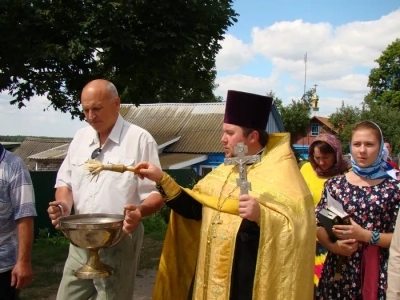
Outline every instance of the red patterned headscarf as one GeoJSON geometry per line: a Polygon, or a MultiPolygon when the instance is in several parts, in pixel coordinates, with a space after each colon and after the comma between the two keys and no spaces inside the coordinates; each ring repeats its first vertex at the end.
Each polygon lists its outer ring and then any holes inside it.
{"type": "Polygon", "coordinates": [[[341,144],[338,138],[333,135],[327,134],[321,134],[310,144],[308,153],[309,155],[309,160],[311,165],[318,176],[323,177],[330,177],[345,173],[345,172],[351,168],[351,164],[348,159],[344,159],[342,155],[341,144]],[[330,145],[333,149],[336,155],[336,162],[334,166],[327,170],[322,170],[315,161],[313,155],[311,154],[315,143],[319,141],[325,142],[330,145]]]}

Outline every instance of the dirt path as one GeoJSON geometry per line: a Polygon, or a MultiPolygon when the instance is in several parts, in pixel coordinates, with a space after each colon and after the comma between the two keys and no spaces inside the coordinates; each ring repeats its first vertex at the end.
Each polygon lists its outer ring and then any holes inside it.
{"type": "MultiPolygon", "coordinates": [[[[143,270],[139,270],[136,278],[134,295],[134,299],[137,300],[151,300],[152,298],[152,293],[156,275],[158,270],[144,269],[143,270]]],[[[41,298],[41,300],[55,300],[56,298],[56,291],[50,295],[44,298],[41,298]]],[[[57,288],[56,286],[55,289],[57,288]]]]}
{"type": "Polygon", "coordinates": [[[134,299],[137,300],[151,300],[152,293],[157,272],[157,270],[140,270],[137,275],[135,285],[134,299]]]}

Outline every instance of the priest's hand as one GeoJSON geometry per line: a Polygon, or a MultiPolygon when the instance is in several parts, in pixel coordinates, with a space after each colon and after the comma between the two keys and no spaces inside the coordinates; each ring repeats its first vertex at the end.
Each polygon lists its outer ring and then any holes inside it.
{"type": "Polygon", "coordinates": [[[148,162],[141,162],[134,167],[140,170],[138,176],[142,179],[147,178],[155,182],[157,182],[161,180],[163,176],[163,171],[159,168],[153,164],[148,162]]]}
{"type": "Polygon", "coordinates": [[[260,205],[256,199],[248,195],[241,195],[239,198],[239,215],[241,218],[256,222],[259,220],[260,216],[260,205]]]}

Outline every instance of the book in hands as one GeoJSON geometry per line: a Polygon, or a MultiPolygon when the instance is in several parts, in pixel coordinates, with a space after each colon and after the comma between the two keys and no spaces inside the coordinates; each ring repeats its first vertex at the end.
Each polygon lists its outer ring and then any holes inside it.
{"type": "Polygon", "coordinates": [[[332,242],[336,242],[338,239],[333,231],[333,225],[351,225],[350,217],[344,210],[341,204],[330,195],[329,191],[327,191],[327,204],[328,204],[327,208],[323,208],[319,213],[319,220],[322,225],[325,229],[329,237],[332,242]]]}

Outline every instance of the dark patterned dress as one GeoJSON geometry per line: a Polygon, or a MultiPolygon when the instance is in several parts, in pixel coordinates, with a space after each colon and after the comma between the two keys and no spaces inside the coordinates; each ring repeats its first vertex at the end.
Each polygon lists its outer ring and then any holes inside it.
{"type": "MultiPolygon", "coordinates": [[[[332,197],[341,203],[345,211],[350,214],[353,220],[362,227],[371,231],[377,231],[383,233],[393,233],[399,209],[400,199],[400,182],[392,178],[386,179],[382,182],[374,186],[366,187],[354,186],[347,181],[344,175],[327,180],[325,187],[326,188],[320,201],[316,207],[316,213],[318,225],[318,212],[327,206],[326,190],[327,188],[332,197]]],[[[340,280],[334,281],[335,267],[339,256],[328,251],[327,259],[326,259],[315,298],[320,300],[333,299],[348,299],[357,300],[362,299],[361,290],[361,265],[362,255],[365,244],[360,243],[358,250],[351,255],[344,271],[342,271],[340,280]]],[[[379,276],[378,299],[386,299],[385,292],[387,285],[387,273],[389,249],[380,248],[379,267],[379,276]]]]}

